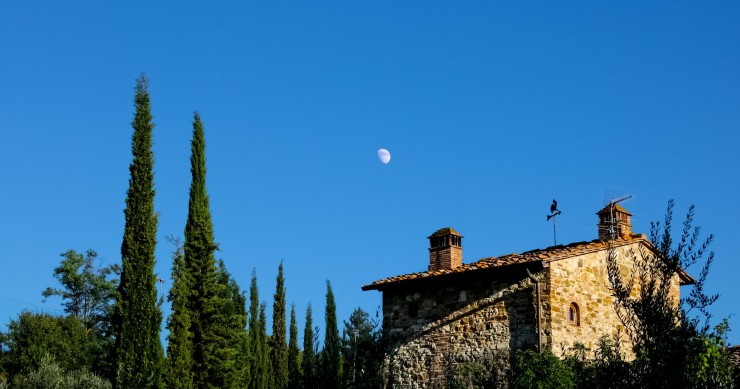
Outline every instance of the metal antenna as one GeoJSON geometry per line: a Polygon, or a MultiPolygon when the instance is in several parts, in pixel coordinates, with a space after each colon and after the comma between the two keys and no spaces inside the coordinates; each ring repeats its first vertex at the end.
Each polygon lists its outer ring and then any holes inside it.
{"type": "Polygon", "coordinates": [[[615,239],[615,228],[616,222],[614,218],[614,210],[616,205],[621,202],[628,200],[634,196],[628,195],[626,196],[622,196],[613,200],[609,201],[608,205],[610,212],[610,220],[609,229],[610,239],[615,239]]]}
{"type": "Polygon", "coordinates": [[[159,286],[159,292],[160,298],[161,298],[165,297],[162,295],[162,285],[164,284],[165,280],[158,277],[157,276],[157,281],[160,285],[159,286]]]}
{"type": "Polygon", "coordinates": [[[561,211],[557,209],[557,201],[553,198],[553,202],[550,207],[550,212],[551,212],[547,217],[547,221],[549,221],[552,217],[553,221],[554,246],[555,245],[557,245],[556,234],[556,216],[561,214],[561,211]]]}

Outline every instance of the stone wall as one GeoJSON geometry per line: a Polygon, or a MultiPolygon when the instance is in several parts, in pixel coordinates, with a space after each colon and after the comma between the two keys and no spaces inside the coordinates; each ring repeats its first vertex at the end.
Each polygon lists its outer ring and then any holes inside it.
{"type": "MultiPolygon", "coordinates": [[[[421,278],[383,287],[383,326],[388,344],[384,361],[387,386],[397,388],[442,388],[451,375],[458,375],[462,370],[486,372],[486,378],[497,383],[497,387],[506,387],[512,353],[521,348],[537,348],[538,342],[561,358],[576,344],[582,344],[593,352],[603,337],[619,341],[620,351],[628,359],[633,358],[631,342],[616,312],[607,272],[607,251],[599,251],[548,262],[536,262],[421,278]],[[537,285],[539,285],[540,319],[537,310],[537,285]],[[575,317],[571,318],[570,307],[577,307],[575,317]]],[[[633,267],[632,252],[639,253],[639,240],[616,248],[618,264],[623,277],[628,278],[633,267]]],[[[680,293],[678,276],[673,280],[671,295],[678,304],[680,293]]]]}
{"type": "MultiPolygon", "coordinates": [[[[601,251],[573,257],[552,262],[549,267],[548,314],[550,318],[547,330],[547,343],[555,355],[562,356],[577,343],[582,344],[594,351],[600,338],[605,336],[611,339],[620,338],[623,343],[621,347],[622,351],[631,351],[629,342],[614,307],[606,267],[606,252],[601,251]],[[573,303],[577,308],[577,320],[571,321],[569,309],[573,303]]],[[[626,256],[625,247],[618,248],[618,260],[621,266],[626,256]]],[[[629,274],[628,269],[625,274],[629,274]]]]}
{"type": "Polygon", "coordinates": [[[399,289],[388,289],[383,292],[384,321],[383,326],[392,345],[386,357],[386,375],[388,386],[404,388],[428,388],[443,387],[448,376],[466,368],[479,368],[487,374],[488,378],[505,384],[509,368],[509,356],[511,351],[526,347],[536,347],[537,338],[533,283],[522,269],[504,277],[487,273],[456,280],[450,278],[434,280],[399,289]]]}
{"type": "MultiPolygon", "coordinates": [[[[546,308],[548,319],[545,329],[546,343],[556,355],[562,356],[577,343],[583,344],[592,351],[596,349],[600,338],[606,337],[612,340],[619,340],[620,350],[627,359],[634,358],[631,341],[616,312],[606,268],[607,251],[603,251],[573,257],[556,261],[550,263],[546,302],[542,305],[546,308]],[[571,322],[569,309],[572,303],[578,307],[580,323],[571,322]]],[[[617,247],[617,260],[622,274],[625,280],[629,277],[633,263],[630,249],[639,256],[639,242],[617,247]]],[[[680,294],[678,275],[672,282],[671,295],[678,304],[680,294]]],[[[637,287],[632,294],[637,297],[637,287]]]]}

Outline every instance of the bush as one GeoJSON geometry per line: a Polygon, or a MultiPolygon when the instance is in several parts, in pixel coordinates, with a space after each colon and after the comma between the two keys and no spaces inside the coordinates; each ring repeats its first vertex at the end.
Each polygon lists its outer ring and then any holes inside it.
{"type": "Polygon", "coordinates": [[[451,363],[447,370],[447,381],[446,385],[447,389],[480,389],[490,386],[490,374],[484,366],[480,364],[467,362],[469,363],[451,363]]]}
{"type": "Polygon", "coordinates": [[[86,370],[81,370],[70,372],[65,374],[61,367],[48,355],[44,355],[38,368],[27,373],[17,376],[14,382],[13,388],[20,389],[74,389],[78,388],[99,389],[110,389],[112,385],[108,381],[95,375],[86,370]]]}
{"type": "Polygon", "coordinates": [[[565,389],[576,388],[576,378],[574,372],[549,350],[539,353],[533,350],[529,350],[523,351],[521,350],[516,352],[512,366],[512,370],[511,389],[565,389]]]}
{"type": "Polygon", "coordinates": [[[625,389],[637,387],[633,370],[631,364],[623,360],[617,342],[606,337],[602,337],[599,341],[593,359],[586,359],[586,355],[589,350],[582,345],[571,350],[571,355],[565,359],[565,364],[575,373],[577,385],[579,388],[600,389],[609,389],[616,388],[625,389]]]}
{"type": "Polygon", "coordinates": [[[10,377],[25,371],[31,371],[39,368],[44,355],[49,354],[60,366],[64,371],[88,368],[92,365],[96,356],[91,353],[90,344],[90,336],[79,319],[73,316],[60,317],[42,313],[34,313],[24,310],[17,319],[10,322],[4,344],[8,350],[4,352],[3,367],[10,377]]]}

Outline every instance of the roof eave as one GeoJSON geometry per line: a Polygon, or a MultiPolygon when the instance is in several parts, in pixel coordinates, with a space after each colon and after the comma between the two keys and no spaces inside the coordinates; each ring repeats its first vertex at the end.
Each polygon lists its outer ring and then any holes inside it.
{"type": "MultiPolygon", "coordinates": [[[[492,272],[497,273],[531,265],[539,266],[540,269],[544,267],[546,261],[540,260],[535,260],[527,262],[513,263],[494,267],[476,268],[459,271],[450,271],[440,274],[432,275],[428,274],[424,276],[414,278],[393,280],[380,283],[374,283],[362,286],[361,289],[363,291],[376,290],[381,292],[387,289],[403,285],[442,279],[446,279],[450,277],[457,277],[472,274],[479,274],[483,272],[492,272]]],[[[413,273],[406,275],[399,276],[397,277],[409,276],[415,274],[426,274],[425,273],[413,273]]]]}

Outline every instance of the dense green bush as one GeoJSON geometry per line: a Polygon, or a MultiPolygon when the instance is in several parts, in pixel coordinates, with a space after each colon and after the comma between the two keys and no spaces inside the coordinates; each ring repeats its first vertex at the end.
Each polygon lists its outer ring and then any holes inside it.
{"type": "Polygon", "coordinates": [[[576,377],[572,369],[564,363],[550,351],[546,350],[540,353],[534,350],[516,351],[513,361],[511,387],[513,389],[565,389],[576,388],[576,377]]]}
{"type": "Polygon", "coordinates": [[[5,338],[4,345],[8,349],[3,354],[2,366],[11,377],[25,370],[31,370],[39,368],[43,357],[48,354],[58,361],[64,371],[85,368],[90,368],[97,356],[92,353],[92,340],[90,334],[85,328],[81,320],[74,316],[62,317],[45,314],[40,314],[23,311],[16,320],[11,320],[5,338]]]}
{"type": "Polygon", "coordinates": [[[16,389],[75,389],[79,388],[94,389],[107,389],[111,388],[111,383],[84,369],[65,373],[61,367],[49,355],[45,355],[42,359],[38,368],[18,376],[14,379],[13,388],[16,389]]]}

